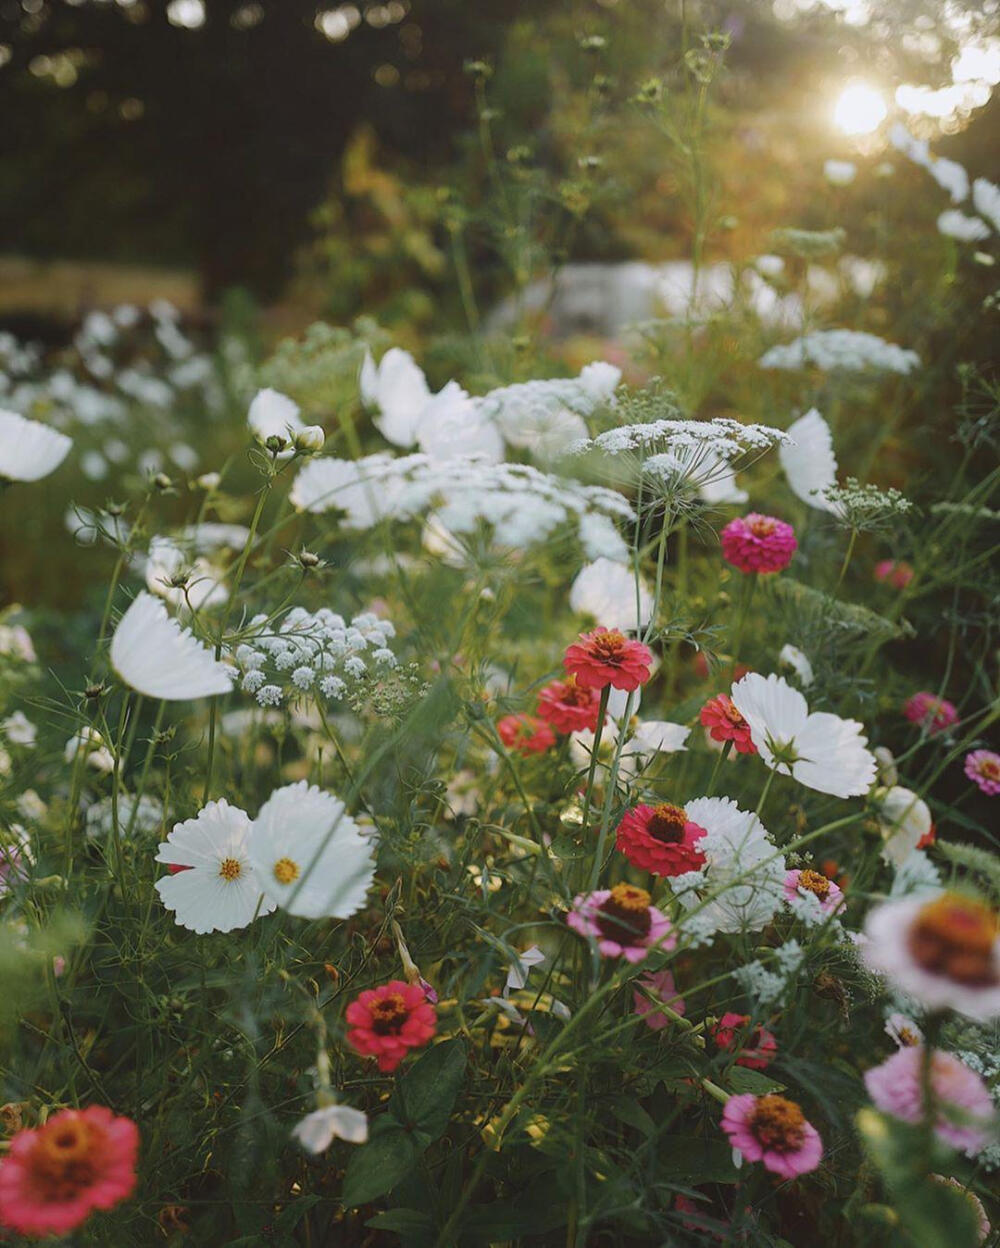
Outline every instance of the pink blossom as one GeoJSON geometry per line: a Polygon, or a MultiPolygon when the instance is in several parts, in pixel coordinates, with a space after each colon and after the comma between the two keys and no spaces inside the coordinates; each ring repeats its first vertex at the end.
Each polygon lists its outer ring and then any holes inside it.
{"type": "Polygon", "coordinates": [[[761,1161],[767,1169],[787,1180],[817,1169],[823,1154],[822,1141],[817,1131],[805,1118],[800,1107],[795,1103],[773,1093],[758,1097],[751,1094],[741,1094],[730,1097],[723,1110],[722,1127],[732,1146],[751,1162],[761,1161]]]}
{"type": "Polygon", "coordinates": [[[750,513],[744,517],[734,519],[725,526],[720,535],[723,557],[731,564],[746,573],[773,573],[781,571],[789,565],[798,545],[792,526],[776,518],[756,513],[750,513]]]}
{"type": "MultiPolygon", "coordinates": [[[[930,1079],[936,1111],[935,1132],[942,1141],[972,1156],[979,1152],[989,1140],[989,1127],[994,1112],[990,1093],[980,1076],[951,1053],[936,1049],[931,1055],[930,1079]],[[949,1112],[979,1121],[974,1123],[952,1121],[949,1112]]],[[[907,1123],[919,1123],[925,1117],[922,1075],[925,1050],[922,1045],[901,1048],[882,1064],[867,1071],[864,1078],[869,1095],[877,1108],[907,1123]]]]}

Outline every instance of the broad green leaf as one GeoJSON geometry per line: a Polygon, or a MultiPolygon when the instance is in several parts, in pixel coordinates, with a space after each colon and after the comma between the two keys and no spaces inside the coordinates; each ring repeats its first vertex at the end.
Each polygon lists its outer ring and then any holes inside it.
{"type": "Polygon", "coordinates": [[[726,1077],[726,1081],[733,1092],[738,1093],[752,1093],[757,1096],[784,1090],[786,1085],[772,1078],[764,1072],[735,1064],[729,1071],[726,1077]]]}
{"type": "Polygon", "coordinates": [[[388,1104],[389,1113],[399,1124],[415,1134],[422,1148],[439,1138],[447,1128],[455,1101],[465,1076],[466,1056],[464,1041],[456,1038],[431,1047],[399,1080],[388,1104]]]}
{"type": "Polygon", "coordinates": [[[388,1124],[375,1130],[368,1142],[354,1152],[347,1170],[342,1195],[343,1204],[349,1208],[364,1204],[388,1193],[409,1171],[418,1159],[420,1150],[412,1136],[398,1125],[388,1124]]]}

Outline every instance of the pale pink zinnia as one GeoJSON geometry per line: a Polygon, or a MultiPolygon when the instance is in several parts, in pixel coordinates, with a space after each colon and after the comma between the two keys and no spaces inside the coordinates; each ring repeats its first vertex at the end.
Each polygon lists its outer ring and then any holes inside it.
{"type": "Polygon", "coordinates": [[[958,711],[953,703],[928,691],[920,691],[911,696],[904,705],[904,714],[910,722],[921,725],[931,734],[946,730],[958,721],[958,711]]]}
{"type": "Polygon", "coordinates": [[[579,934],[595,940],[602,956],[612,958],[624,957],[629,963],[636,963],[645,958],[651,949],[670,950],[677,944],[669,919],[651,904],[651,896],[646,890],[623,882],[613,888],[577,895],[566,919],[569,926],[579,934]]]}
{"type": "Polygon", "coordinates": [[[720,535],[723,557],[731,564],[745,573],[773,573],[781,571],[789,565],[798,545],[792,526],[776,518],[750,512],[747,516],[735,518],[724,527],[720,535]]]}
{"type": "Polygon", "coordinates": [[[992,796],[1000,795],[1000,754],[987,749],[978,749],[967,754],[964,764],[965,775],[976,784],[983,793],[992,796]]]}
{"type": "MultiPolygon", "coordinates": [[[[934,1133],[945,1143],[972,1156],[980,1152],[990,1138],[990,1127],[994,1114],[992,1098],[981,1077],[952,1054],[941,1050],[934,1050],[930,1059],[930,1081],[935,1113],[934,1133]]],[[[913,1124],[922,1122],[924,1115],[923,1067],[925,1050],[922,1045],[901,1048],[886,1061],[866,1072],[864,1079],[868,1094],[878,1109],[902,1121],[913,1124]]]]}
{"type": "Polygon", "coordinates": [[[686,1011],[686,1004],[682,996],[677,995],[674,977],[668,969],[660,972],[650,972],[635,981],[638,987],[633,993],[635,1014],[643,1017],[647,1026],[654,1030],[659,1030],[669,1025],[672,1019],[658,1007],[658,1003],[667,1006],[673,1013],[683,1016],[686,1011]],[[646,989],[644,993],[638,989],[646,989]]]}
{"type": "Polygon", "coordinates": [[[823,1154],[822,1142],[818,1132],[807,1120],[797,1104],[779,1095],[769,1094],[759,1097],[748,1093],[731,1096],[724,1107],[721,1125],[732,1146],[751,1162],[761,1161],[767,1169],[788,1180],[817,1169],[823,1154]]]}
{"type": "Polygon", "coordinates": [[[784,883],[784,897],[790,902],[803,895],[810,894],[816,897],[824,914],[835,915],[843,909],[846,903],[843,892],[839,886],[825,875],[808,868],[790,870],[786,873],[784,883]]]}

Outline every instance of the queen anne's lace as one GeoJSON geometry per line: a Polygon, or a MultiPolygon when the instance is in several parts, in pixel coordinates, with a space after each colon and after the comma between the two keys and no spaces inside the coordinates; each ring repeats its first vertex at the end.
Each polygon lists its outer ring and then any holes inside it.
{"type": "Polygon", "coordinates": [[[888,371],[907,376],[922,365],[917,353],[864,332],[844,329],[831,329],[807,334],[787,344],[773,347],[760,359],[759,364],[764,369],[795,370],[812,365],[824,371],[888,371]]]}

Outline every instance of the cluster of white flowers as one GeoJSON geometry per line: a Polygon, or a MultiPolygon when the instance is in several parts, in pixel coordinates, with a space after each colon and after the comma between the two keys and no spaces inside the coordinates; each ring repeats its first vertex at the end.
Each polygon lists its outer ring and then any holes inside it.
{"type": "Polygon", "coordinates": [[[365,356],[359,379],[362,402],[377,411],[374,423],[387,440],[402,448],[418,447],[427,457],[439,461],[477,454],[495,463],[503,459],[504,443],[529,450],[543,459],[551,458],[587,432],[583,417],[611,402],[622,373],[613,365],[597,361],[585,367],[577,378],[530,381],[496,389],[483,396],[471,396],[454,380],[433,395],[423,372],[408,352],[392,347],[376,365],[369,353],[365,356]]]}
{"type": "Polygon", "coordinates": [[[954,161],[932,156],[927,142],[913,137],[904,125],[898,123],[890,132],[890,140],[894,147],[914,163],[927,170],[940,187],[949,193],[953,205],[963,203],[969,198],[971,188],[973,207],[986,222],[957,210],[947,210],[939,216],[937,224],[941,233],[965,242],[978,242],[990,237],[991,229],[1000,235],[1000,187],[984,178],[977,178],[970,183],[969,175],[963,166],[954,161]]]}
{"type": "Polygon", "coordinates": [[[920,356],[915,352],[901,347],[869,333],[844,329],[813,331],[787,344],[773,347],[760,358],[759,366],[766,369],[796,370],[812,365],[826,371],[849,371],[853,372],[884,371],[907,375],[921,366],[920,356]]]}
{"type": "Polygon", "coordinates": [[[301,608],[292,608],[275,631],[274,623],[265,615],[256,616],[250,623],[243,642],[236,647],[233,657],[242,674],[241,685],[262,706],[278,706],[287,699],[318,694],[330,700],[342,699],[350,686],[368,676],[370,662],[377,669],[385,670],[395,668],[397,661],[387,642],[396,634],[393,625],[369,612],[355,616],[348,624],[342,616],[324,607],[312,614],[301,608]]]}
{"type": "Polygon", "coordinates": [[[300,470],[289,497],[299,509],[317,513],[340,511],[346,528],[364,531],[382,520],[404,521],[433,510],[437,522],[450,534],[471,535],[483,524],[491,526],[497,541],[510,548],[523,548],[546,540],[562,525],[574,519],[587,557],[621,556],[622,543],[612,521],[635,518],[628,501],[617,491],[564,479],[527,465],[489,462],[475,455],[440,462],[422,454],[398,457],[382,453],[355,461],[317,457],[300,470]]]}
{"type": "MultiPolygon", "coordinates": [[[[163,804],[154,797],[143,795],[137,799],[129,794],[121,793],[117,800],[118,812],[118,827],[121,832],[144,833],[155,831],[161,826],[164,816],[163,804]]],[[[110,836],[114,827],[114,805],[111,797],[104,797],[87,808],[85,817],[86,835],[93,840],[110,836]]]]}
{"type": "Polygon", "coordinates": [[[778,969],[771,969],[759,960],[747,964],[734,971],[734,976],[748,996],[762,1006],[770,1006],[779,1002],[794,981],[805,958],[805,952],[795,939],[786,942],[775,950],[772,966],[778,969]]]}

